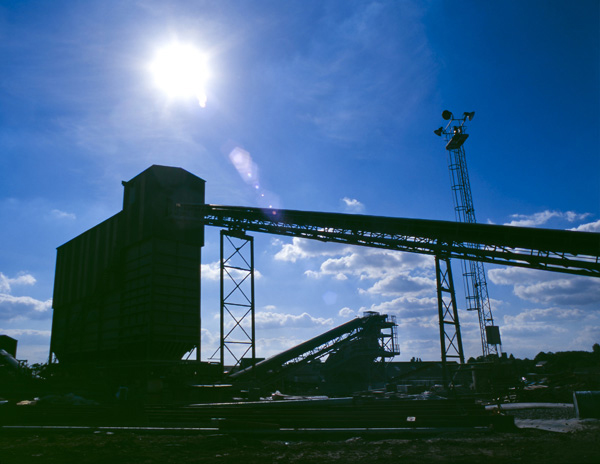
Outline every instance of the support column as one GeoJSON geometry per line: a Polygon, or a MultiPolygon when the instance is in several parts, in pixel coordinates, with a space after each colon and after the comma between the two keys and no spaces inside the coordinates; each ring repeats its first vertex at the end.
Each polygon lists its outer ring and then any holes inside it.
{"type": "Polygon", "coordinates": [[[221,230],[220,241],[221,254],[220,273],[220,316],[221,320],[220,333],[220,362],[223,370],[227,364],[233,369],[239,367],[249,353],[253,365],[256,358],[255,333],[254,262],[254,250],[253,237],[247,235],[242,231],[231,231],[221,230]]]}
{"type": "Polygon", "coordinates": [[[436,265],[436,273],[438,304],[438,308],[440,331],[440,339],[443,373],[443,383],[446,388],[448,384],[447,359],[455,359],[459,360],[460,364],[464,364],[464,355],[461,335],[453,280],[450,262],[450,258],[436,255],[435,259],[436,265]]]}
{"type": "Polygon", "coordinates": [[[198,302],[199,304],[198,310],[199,312],[199,322],[198,345],[196,353],[196,360],[199,364],[201,361],[202,333],[202,281],[201,277],[202,261],[202,247],[199,250],[199,266],[198,270],[199,288],[198,302]]]}

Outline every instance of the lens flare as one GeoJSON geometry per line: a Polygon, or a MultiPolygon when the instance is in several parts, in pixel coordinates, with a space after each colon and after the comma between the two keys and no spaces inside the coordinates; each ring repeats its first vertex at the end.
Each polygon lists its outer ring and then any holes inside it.
{"type": "MultiPolygon", "coordinates": [[[[271,192],[264,189],[260,182],[259,175],[259,169],[249,152],[239,147],[235,146],[229,153],[229,159],[234,166],[243,181],[247,184],[252,187],[257,196],[257,202],[261,208],[281,208],[281,203],[279,197],[271,192]]],[[[272,214],[276,215],[278,213],[274,210],[272,214]]]]}

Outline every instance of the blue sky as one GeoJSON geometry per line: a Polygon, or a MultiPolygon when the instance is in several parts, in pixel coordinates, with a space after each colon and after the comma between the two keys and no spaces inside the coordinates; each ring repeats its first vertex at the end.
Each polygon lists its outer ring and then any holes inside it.
{"type": "MultiPolygon", "coordinates": [[[[441,111],[475,111],[466,150],[477,221],[600,232],[600,6],[597,1],[325,1],[52,1],[2,1],[0,13],[0,331],[19,340],[19,358],[38,363],[48,357],[55,248],[122,209],[122,180],[128,180],[153,164],[179,166],[206,180],[208,203],[454,220],[444,143],[431,132],[442,124],[441,111]],[[193,45],[207,54],[210,75],[205,84],[207,107],[201,108],[195,99],[172,99],[155,87],[149,66],[158,50],[174,40],[193,45]],[[236,150],[244,154],[258,173],[259,189],[243,181],[229,155],[236,150]]],[[[431,258],[256,235],[258,355],[266,356],[329,329],[368,309],[397,315],[402,353],[398,360],[439,358],[434,272],[431,258]]],[[[531,357],[541,351],[587,349],[600,340],[600,282],[590,278],[488,266],[488,283],[496,321],[501,327],[505,352],[531,357]]],[[[219,253],[217,229],[209,229],[203,255],[203,359],[210,355],[218,334],[218,282],[211,278],[219,253]]],[[[476,319],[462,311],[461,320],[467,357],[481,354],[476,319]]]]}

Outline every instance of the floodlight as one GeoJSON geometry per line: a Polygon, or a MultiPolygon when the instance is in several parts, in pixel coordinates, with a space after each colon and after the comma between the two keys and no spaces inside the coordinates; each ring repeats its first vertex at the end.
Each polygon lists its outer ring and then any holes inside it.
{"type": "Polygon", "coordinates": [[[442,113],[442,116],[444,120],[450,120],[453,116],[453,115],[450,111],[446,110],[445,109],[442,113]]]}
{"type": "Polygon", "coordinates": [[[443,132],[443,127],[440,127],[440,128],[433,131],[437,136],[441,136],[443,132]]]}
{"type": "Polygon", "coordinates": [[[472,112],[466,112],[464,113],[464,117],[468,118],[469,122],[470,120],[471,122],[474,117],[475,112],[474,111],[472,112]]]}

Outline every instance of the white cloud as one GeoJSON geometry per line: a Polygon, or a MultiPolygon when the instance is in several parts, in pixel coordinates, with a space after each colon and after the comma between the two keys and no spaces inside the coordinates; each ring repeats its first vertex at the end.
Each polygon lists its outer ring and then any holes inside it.
{"type": "Polygon", "coordinates": [[[437,318],[438,307],[437,298],[433,297],[428,297],[403,296],[390,300],[374,304],[369,307],[361,307],[359,312],[371,311],[398,316],[400,322],[411,319],[423,318],[423,320],[429,321],[432,316],[437,318]]]}
{"type": "Polygon", "coordinates": [[[594,222],[583,224],[582,224],[574,228],[570,229],[571,230],[586,232],[600,232],[600,220],[594,222]]]}
{"type": "Polygon", "coordinates": [[[436,283],[435,279],[417,276],[413,276],[406,272],[387,276],[377,282],[372,286],[366,290],[361,289],[359,293],[365,293],[373,295],[389,296],[410,295],[418,295],[426,293],[434,293],[436,288],[436,283]]]}
{"type": "Polygon", "coordinates": [[[355,311],[347,307],[343,307],[345,308],[340,309],[338,313],[339,316],[343,318],[352,318],[356,316],[356,315],[355,311]]]}
{"type": "Polygon", "coordinates": [[[439,360],[441,356],[439,343],[432,343],[432,339],[429,337],[412,337],[410,338],[403,338],[399,340],[401,356],[401,359],[407,361],[413,357],[422,359],[423,360],[439,360]]]}
{"type": "Polygon", "coordinates": [[[36,279],[32,275],[28,274],[22,273],[13,278],[10,278],[0,272],[0,292],[10,292],[12,287],[16,285],[33,285],[36,283],[36,279]]]}
{"type": "Polygon", "coordinates": [[[207,280],[216,281],[220,280],[220,262],[216,261],[218,262],[207,264],[201,264],[201,276],[203,280],[205,279],[207,280]]]}
{"type": "Polygon", "coordinates": [[[565,277],[565,278],[528,285],[515,285],[514,290],[516,295],[523,299],[537,303],[551,304],[555,304],[564,306],[569,305],[587,305],[594,304],[598,305],[600,301],[600,282],[591,277],[565,277]]]}
{"type": "MultiPolygon", "coordinates": [[[[269,306],[270,311],[257,311],[255,314],[255,323],[257,329],[268,329],[299,328],[328,327],[334,324],[333,318],[327,318],[315,317],[305,312],[298,315],[276,312],[274,306],[269,306]]],[[[246,329],[250,326],[251,320],[249,316],[245,316],[240,326],[246,329]]],[[[230,317],[228,322],[226,322],[226,327],[229,329],[233,328],[235,323],[230,317]]],[[[246,311],[242,311],[234,314],[237,319],[241,320],[246,311]]],[[[220,318],[219,313],[212,316],[216,319],[220,318]]]]}
{"type": "Polygon", "coordinates": [[[591,350],[593,345],[600,342],[600,326],[596,325],[595,326],[587,325],[582,327],[575,338],[572,341],[568,349],[575,350],[584,350],[588,351],[591,350]]]}
{"type": "Polygon", "coordinates": [[[73,213],[69,213],[56,209],[51,210],[51,214],[54,218],[61,219],[75,220],[77,216],[73,213]]]}
{"type": "Polygon", "coordinates": [[[51,313],[52,300],[41,301],[29,296],[15,296],[10,293],[14,286],[26,285],[30,286],[36,284],[36,280],[31,274],[22,273],[11,279],[0,272],[0,320],[10,321],[22,318],[27,318],[40,319],[50,317],[51,313]]]}
{"type": "Polygon", "coordinates": [[[346,212],[356,213],[360,213],[364,211],[365,207],[361,202],[356,199],[351,199],[347,197],[343,197],[341,201],[344,203],[346,212]]]}
{"type": "Polygon", "coordinates": [[[286,314],[274,312],[257,312],[255,315],[256,328],[264,329],[283,328],[288,328],[292,327],[297,328],[306,328],[318,326],[329,326],[333,325],[333,319],[329,318],[324,318],[314,317],[305,312],[299,315],[286,314]]]}
{"type": "Polygon", "coordinates": [[[28,296],[16,296],[0,293],[0,320],[12,321],[16,319],[25,318],[39,319],[51,317],[52,300],[41,301],[28,296]]]}
{"type": "Polygon", "coordinates": [[[396,251],[356,247],[343,256],[328,259],[321,264],[319,271],[307,271],[307,275],[314,278],[320,278],[326,276],[332,276],[340,280],[344,280],[352,275],[361,279],[379,279],[396,275],[403,272],[427,269],[432,267],[433,263],[431,257],[412,253],[404,253],[396,251]]]}
{"type": "Polygon", "coordinates": [[[537,303],[562,306],[577,305],[591,305],[600,303],[600,281],[596,278],[591,277],[575,276],[517,268],[491,269],[488,274],[491,281],[499,285],[512,285],[514,293],[521,299],[537,303]]]}
{"type": "Polygon", "coordinates": [[[529,309],[522,312],[515,316],[507,315],[504,316],[505,325],[525,325],[534,322],[539,322],[561,320],[580,320],[583,315],[583,311],[579,309],[544,308],[542,309],[529,309]]]}
{"type": "MultiPolygon", "coordinates": [[[[515,267],[505,267],[507,268],[492,269],[488,271],[488,276],[491,282],[498,285],[509,285],[530,283],[539,281],[543,277],[539,271],[533,271],[526,269],[515,267]]],[[[544,277],[548,274],[544,273],[544,277]]]]}
{"type": "Polygon", "coordinates": [[[330,257],[322,262],[318,270],[310,269],[304,272],[307,277],[317,279],[328,277],[341,281],[345,281],[352,277],[362,280],[371,279],[388,279],[377,287],[370,289],[369,293],[377,293],[379,287],[387,293],[392,294],[402,291],[400,287],[403,282],[405,289],[410,283],[412,291],[416,291],[416,286],[427,287],[429,283],[428,279],[410,274],[419,273],[426,273],[433,269],[433,259],[428,256],[412,253],[405,253],[396,251],[344,245],[323,243],[312,240],[294,238],[291,244],[282,244],[280,250],[275,254],[275,259],[284,261],[293,262],[304,259],[330,257]],[[396,290],[392,290],[395,283],[396,290]]]}
{"type": "Polygon", "coordinates": [[[330,258],[322,263],[318,271],[312,270],[305,271],[306,276],[315,279],[320,279],[328,276],[340,281],[344,281],[353,278],[365,282],[369,281],[373,283],[366,288],[358,288],[359,293],[373,297],[382,296],[386,297],[395,296],[414,296],[435,292],[435,279],[427,275],[433,266],[432,259],[427,256],[380,249],[366,249],[362,248],[340,257],[330,258]]]}
{"type": "Polygon", "coordinates": [[[218,359],[219,355],[217,351],[220,345],[220,336],[218,333],[216,334],[205,328],[201,328],[201,351],[203,359],[216,360],[210,357],[214,354],[218,359]]]}
{"type": "MultiPolygon", "coordinates": [[[[306,339],[298,338],[292,335],[284,335],[286,336],[268,337],[261,336],[256,338],[256,351],[257,357],[266,358],[273,356],[302,343],[306,339]]],[[[218,359],[220,355],[219,350],[219,337],[203,333],[202,351],[205,358],[214,360],[218,359]],[[214,354],[216,358],[207,358],[214,354]]],[[[226,349],[225,363],[233,363],[234,361],[226,349]]],[[[246,353],[246,357],[250,357],[250,353],[246,353]]],[[[243,353],[236,352],[236,356],[243,353]]]]}
{"type": "MultiPolygon", "coordinates": [[[[201,276],[203,280],[220,281],[220,261],[207,264],[201,264],[201,276]]],[[[229,274],[234,278],[238,279],[242,279],[246,276],[247,272],[241,270],[235,269],[228,269],[229,274]]],[[[262,274],[256,269],[254,269],[254,278],[258,279],[262,278],[262,274]]]]}
{"type": "Polygon", "coordinates": [[[564,309],[566,308],[551,307],[553,308],[543,308],[527,309],[515,315],[504,315],[503,319],[502,330],[504,345],[514,347],[513,349],[525,348],[534,353],[550,349],[556,351],[556,339],[562,340],[560,350],[579,349],[590,350],[592,343],[589,336],[591,332],[586,329],[596,326],[592,324],[598,320],[595,315],[587,313],[577,308],[564,309]]]}
{"type": "MultiPolygon", "coordinates": [[[[546,337],[550,335],[563,335],[569,333],[569,329],[558,324],[554,324],[550,321],[533,321],[521,322],[519,316],[504,316],[504,323],[502,326],[502,334],[508,337],[523,337],[524,335],[531,336],[546,337]]],[[[519,343],[512,343],[513,347],[519,343]]]]}
{"type": "Polygon", "coordinates": [[[275,259],[280,261],[295,262],[301,259],[308,259],[317,257],[332,256],[343,254],[350,251],[350,247],[344,245],[329,243],[325,243],[314,240],[305,239],[294,237],[291,243],[284,243],[280,240],[275,240],[273,243],[278,246],[281,245],[281,249],[275,254],[275,259]]]}
{"type": "Polygon", "coordinates": [[[219,345],[220,341],[220,335],[214,334],[209,330],[205,328],[201,328],[201,335],[202,349],[206,348],[215,347],[215,348],[219,345]]]}
{"type": "Polygon", "coordinates": [[[261,337],[256,341],[257,351],[257,356],[266,358],[273,356],[293,347],[296,346],[305,341],[305,340],[291,336],[282,336],[278,337],[270,338],[265,337],[261,337]]]}
{"type": "MultiPolygon", "coordinates": [[[[519,336],[521,337],[525,335],[530,336],[537,335],[543,337],[551,335],[563,335],[569,332],[567,328],[557,325],[544,322],[530,322],[524,325],[508,323],[505,322],[501,329],[503,334],[509,336],[519,336]]],[[[515,342],[513,346],[518,345],[515,342]]]]}
{"type": "Polygon", "coordinates": [[[565,212],[545,210],[546,211],[535,213],[530,215],[514,214],[509,216],[515,220],[503,225],[527,227],[533,227],[543,225],[554,218],[565,220],[571,223],[577,221],[583,220],[591,215],[588,213],[577,213],[573,211],[569,211],[565,212]]]}

